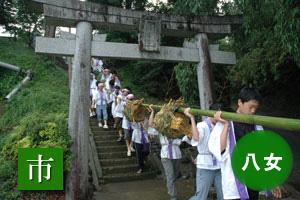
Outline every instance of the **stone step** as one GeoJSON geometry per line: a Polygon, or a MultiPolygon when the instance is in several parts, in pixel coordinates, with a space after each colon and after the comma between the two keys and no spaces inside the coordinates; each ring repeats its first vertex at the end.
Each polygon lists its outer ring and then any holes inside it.
{"type": "Polygon", "coordinates": [[[101,131],[92,131],[93,135],[118,135],[118,133],[114,131],[109,132],[108,130],[107,132],[101,131]]]}
{"type": "Polygon", "coordinates": [[[122,158],[114,159],[104,159],[100,160],[101,166],[105,167],[106,166],[114,166],[123,165],[136,164],[136,158],[135,156],[131,156],[131,157],[122,158]]]}
{"type": "Polygon", "coordinates": [[[94,140],[97,141],[117,141],[118,137],[117,135],[94,135],[94,140]]]}
{"type": "Polygon", "coordinates": [[[105,175],[114,174],[123,173],[127,173],[136,172],[136,171],[138,168],[137,164],[131,164],[127,165],[111,166],[102,167],[103,172],[105,175]]]}
{"type": "Polygon", "coordinates": [[[95,145],[98,147],[110,146],[119,145],[123,145],[126,143],[124,142],[119,142],[115,140],[111,141],[105,141],[99,140],[95,140],[95,145]]]}
{"type": "Polygon", "coordinates": [[[99,159],[109,159],[126,158],[127,156],[127,151],[121,151],[117,152],[112,152],[98,153],[99,159]]]}
{"type": "Polygon", "coordinates": [[[92,132],[96,132],[94,131],[100,132],[98,131],[105,132],[110,132],[114,131],[117,132],[116,129],[115,130],[112,126],[108,126],[108,128],[106,129],[102,127],[98,127],[98,125],[94,126],[90,126],[92,132]]]}
{"type": "Polygon", "coordinates": [[[122,142],[117,141],[117,139],[115,138],[113,139],[108,139],[110,140],[106,139],[106,140],[101,139],[97,139],[97,141],[95,138],[95,142],[96,146],[101,146],[99,147],[106,146],[110,146],[121,145],[125,145],[126,147],[126,144],[124,140],[120,141],[122,142]]]}
{"type": "MultiPolygon", "coordinates": [[[[94,120],[90,120],[90,125],[98,125],[98,121],[96,119],[94,120]]],[[[109,125],[113,125],[115,123],[112,121],[107,121],[108,123],[107,124],[109,125]]],[[[102,122],[103,124],[103,121],[102,122]]]]}
{"type": "Polygon", "coordinates": [[[97,127],[94,127],[90,129],[93,131],[91,132],[96,133],[101,133],[105,132],[103,133],[109,132],[109,133],[113,132],[117,133],[118,131],[116,129],[110,128],[106,129],[97,127]]]}
{"type": "Polygon", "coordinates": [[[114,131],[100,131],[102,130],[98,131],[94,131],[92,130],[93,135],[118,135],[118,132],[114,131]]]}
{"type": "Polygon", "coordinates": [[[143,180],[153,178],[155,177],[157,173],[154,171],[146,171],[140,174],[135,173],[137,172],[126,173],[112,174],[103,176],[102,179],[102,180],[104,183],[119,182],[130,181],[143,180]]]}
{"type": "Polygon", "coordinates": [[[123,152],[127,152],[127,147],[124,145],[119,144],[121,145],[107,146],[101,146],[97,145],[96,147],[98,152],[100,153],[104,152],[102,153],[107,152],[118,152],[122,151],[123,152]]]}

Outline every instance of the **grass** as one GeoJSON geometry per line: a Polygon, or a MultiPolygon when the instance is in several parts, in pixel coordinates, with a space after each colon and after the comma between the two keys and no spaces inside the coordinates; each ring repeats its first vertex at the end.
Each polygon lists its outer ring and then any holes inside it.
{"type": "MultiPolygon", "coordinates": [[[[67,73],[63,70],[55,66],[52,61],[43,56],[36,55],[33,50],[26,47],[24,43],[1,38],[0,41],[0,61],[18,66],[24,69],[31,69],[33,72],[33,79],[26,85],[12,98],[10,102],[5,104],[5,109],[6,111],[0,119],[0,130],[17,125],[21,118],[22,118],[27,114],[33,112],[39,112],[43,113],[50,112],[67,112],[69,99],[68,90],[68,80],[67,73]]],[[[0,86],[5,85],[7,79],[11,80],[16,77],[16,72],[6,72],[9,70],[5,70],[3,74],[5,74],[6,80],[0,79],[0,86]]],[[[14,87],[17,81],[11,81],[6,90],[9,91],[14,87]]],[[[18,81],[23,78],[17,77],[18,81]]],[[[3,92],[1,98],[5,97],[3,92]]],[[[0,91],[2,91],[3,87],[0,87],[0,91]]]]}
{"type": "MultiPolygon", "coordinates": [[[[57,128],[57,132],[54,132],[49,125],[56,116],[67,116],[68,111],[69,99],[68,77],[67,72],[62,69],[45,56],[35,54],[33,50],[27,47],[23,42],[14,40],[7,38],[0,38],[0,61],[15,65],[23,69],[31,69],[33,72],[33,78],[13,96],[9,102],[4,101],[0,101],[0,199],[20,199],[24,197],[21,192],[16,190],[17,181],[17,160],[8,158],[11,152],[16,152],[17,145],[24,141],[29,145],[38,145],[42,144],[50,146],[57,142],[66,141],[67,133],[66,129],[61,129],[57,128]],[[37,117],[36,121],[42,120],[45,125],[37,124],[41,128],[33,127],[26,127],[31,122],[27,122],[30,117],[37,117]],[[30,140],[28,134],[34,134],[39,136],[42,132],[49,135],[45,138],[40,137],[41,141],[30,140]],[[48,137],[52,134],[62,134],[61,138],[55,138],[50,141],[48,137]],[[23,133],[19,130],[25,130],[23,133]],[[58,132],[60,130],[64,131],[58,132]]],[[[0,68],[0,98],[3,99],[24,76],[13,71],[0,68]]],[[[67,127],[66,119],[64,123],[59,127],[67,127]]],[[[37,196],[44,194],[39,192],[32,195],[37,196]]]]}

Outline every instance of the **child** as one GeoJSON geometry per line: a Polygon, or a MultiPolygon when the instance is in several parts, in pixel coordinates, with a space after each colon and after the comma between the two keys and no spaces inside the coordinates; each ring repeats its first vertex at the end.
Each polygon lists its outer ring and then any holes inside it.
{"type": "Polygon", "coordinates": [[[146,159],[146,158],[150,152],[150,145],[148,137],[148,132],[147,134],[148,128],[148,121],[146,117],[143,122],[131,122],[133,130],[132,135],[132,139],[131,139],[135,147],[138,163],[138,171],[135,173],[139,174],[143,172],[144,170],[144,163],[146,159]]]}
{"type": "Polygon", "coordinates": [[[182,142],[182,139],[170,139],[157,132],[157,130],[153,128],[154,124],[154,111],[150,105],[149,109],[150,107],[151,112],[149,120],[149,129],[148,129],[150,137],[155,135],[159,136],[159,138],[161,145],[161,161],[164,168],[165,173],[167,181],[168,194],[170,195],[171,199],[172,200],[177,200],[177,193],[175,185],[176,178],[179,176],[180,172],[180,166],[182,155],[179,146],[182,142]]]}
{"type": "Polygon", "coordinates": [[[120,88],[121,86],[121,84],[119,79],[117,75],[117,71],[116,70],[112,70],[112,71],[111,75],[112,73],[111,80],[114,80],[114,85],[117,86],[117,84],[120,88]]]}
{"type": "MultiPolygon", "coordinates": [[[[196,194],[189,200],[206,200],[209,192],[210,187],[214,184],[217,194],[217,199],[222,200],[223,198],[221,179],[221,171],[219,162],[216,159],[209,151],[208,146],[208,141],[212,130],[216,122],[215,118],[209,117],[205,118],[205,120],[201,122],[196,125],[195,119],[193,115],[189,112],[191,108],[186,108],[183,113],[190,118],[192,127],[192,132],[193,134],[191,142],[192,146],[197,146],[198,154],[196,160],[197,173],[196,176],[196,194]]],[[[218,110],[221,105],[219,104],[214,104],[209,108],[213,110],[218,110]]]]}
{"type": "MultiPolygon", "coordinates": [[[[131,156],[131,152],[135,152],[134,147],[133,149],[133,144],[131,140],[132,136],[132,131],[131,122],[129,122],[125,116],[124,114],[122,121],[122,127],[124,131],[124,136],[127,148],[127,156],[129,157],[131,156]]],[[[129,100],[130,101],[134,100],[134,95],[132,94],[128,94],[127,96],[127,100],[126,104],[129,100]]]]}
{"type": "Polygon", "coordinates": [[[108,67],[104,67],[102,73],[102,75],[100,81],[103,82],[104,82],[105,88],[109,90],[109,81],[111,80],[112,74],[111,74],[109,69],[108,67]]]}
{"type": "MultiPolygon", "coordinates": [[[[209,140],[208,145],[210,151],[216,158],[220,162],[222,177],[222,183],[223,193],[224,199],[245,199],[258,200],[259,196],[259,192],[251,190],[244,185],[239,182],[234,176],[231,166],[231,156],[234,147],[237,141],[243,136],[254,130],[262,130],[262,126],[229,121],[227,121],[221,118],[221,111],[218,111],[214,117],[218,122],[212,132],[209,140]]],[[[257,90],[252,88],[246,87],[240,91],[238,99],[238,106],[236,112],[242,114],[246,114],[251,115],[255,114],[260,102],[261,97],[257,90]]],[[[281,198],[281,191],[280,187],[276,187],[272,192],[275,198],[281,198]]]]}
{"type": "Polygon", "coordinates": [[[106,89],[109,99],[108,100],[108,119],[113,119],[113,114],[112,116],[113,109],[112,111],[112,106],[114,99],[113,94],[115,90],[114,81],[115,80],[110,80],[109,83],[109,89],[106,89]]]}
{"type": "Polygon", "coordinates": [[[99,83],[98,85],[98,89],[96,93],[95,94],[93,101],[93,105],[95,106],[96,104],[96,110],[98,122],[98,126],[106,129],[108,128],[107,123],[107,117],[108,119],[107,112],[107,107],[108,97],[106,92],[104,89],[104,83],[99,83]],[[101,121],[103,115],[104,126],[102,125],[101,121]]]}
{"type": "Polygon", "coordinates": [[[90,75],[90,101],[91,99],[90,103],[91,101],[90,110],[90,117],[94,116],[96,115],[95,111],[95,107],[93,107],[93,95],[94,97],[97,91],[97,81],[94,74],[92,72],[90,75]]]}
{"type": "Polygon", "coordinates": [[[116,121],[115,117],[116,118],[114,110],[115,110],[116,105],[117,97],[120,93],[120,88],[119,86],[115,86],[114,89],[114,91],[110,94],[110,98],[112,102],[111,111],[112,116],[114,120],[114,128],[116,128],[116,121]]]}
{"type": "Polygon", "coordinates": [[[124,108],[124,107],[126,104],[127,98],[126,98],[129,93],[129,90],[127,88],[123,88],[121,94],[120,93],[117,97],[116,105],[114,109],[115,119],[116,128],[118,132],[119,136],[118,140],[117,140],[118,142],[122,141],[123,137],[122,128],[122,119],[124,116],[124,112],[123,114],[124,108]]]}

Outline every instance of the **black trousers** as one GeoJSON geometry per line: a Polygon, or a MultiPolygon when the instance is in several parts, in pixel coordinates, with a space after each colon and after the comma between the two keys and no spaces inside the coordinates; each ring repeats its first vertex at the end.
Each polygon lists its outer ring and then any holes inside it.
{"type": "Polygon", "coordinates": [[[145,165],[144,163],[146,158],[149,153],[150,152],[143,152],[143,144],[135,143],[134,142],[136,153],[138,164],[139,169],[145,170],[144,169],[145,165]]]}
{"type": "Polygon", "coordinates": [[[248,188],[247,189],[249,197],[249,200],[259,200],[259,192],[257,191],[252,190],[248,188]]]}
{"type": "Polygon", "coordinates": [[[113,119],[112,112],[112,102],[108,104],[107,105],[107,110],[108,116],[108,120],[112,120],[113,119]]]}
{"type": "Polygon", "coordinates": [[[259,192],[257,191],[252,190],[248,188],[247,188],[249,196],[249,200],[258,200],[259,198],[259,192]]]}

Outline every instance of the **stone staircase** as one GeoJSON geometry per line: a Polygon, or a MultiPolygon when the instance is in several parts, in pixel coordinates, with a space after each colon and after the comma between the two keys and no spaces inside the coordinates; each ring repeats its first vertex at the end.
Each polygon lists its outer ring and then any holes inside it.
{"type": "Polygon", "coordinates": [[[90,119],[90,123],[91,131],[93,135],[97,151],[103,176],[99,177],[101,182],[103,183],[118,182],[127,181],[142,180],[156,177],[157,172],[147,161],[146,168],[144,172],[140,174],[136,174],[137,169],[137,162],[135,153],[133,153],[131,157],[127,157],[127,150],[125,142],[117,142],[118,134],[116,130],[109,126],[109,129],[104,129],[98,127],[96,119],[92,118],[94,119],[90,119]]]}

